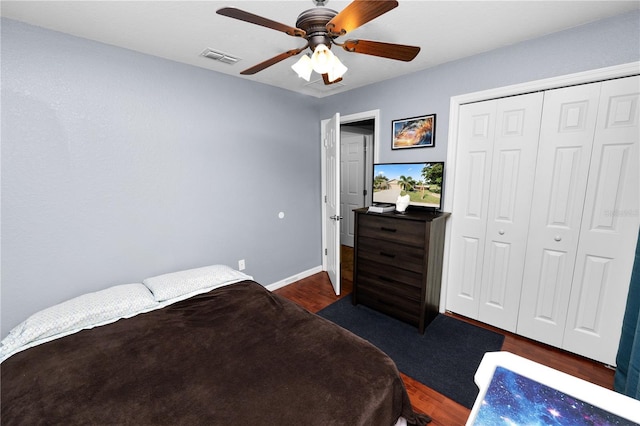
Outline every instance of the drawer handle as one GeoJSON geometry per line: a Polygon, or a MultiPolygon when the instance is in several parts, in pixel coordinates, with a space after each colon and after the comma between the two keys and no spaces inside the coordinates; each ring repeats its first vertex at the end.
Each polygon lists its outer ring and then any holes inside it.
{"type": "Polygon", "coordinates": [[[394,228],[381,227],[380,229],[383,231],[388,232],[394,232],[394,234],[397,230],[394,228]]]}
{"type": "Polygon", "coordinates": [[[380,255],[382,256],[391,258],[395,258],[397,256],[394,254],[383,252],[381,250],[380,255]]]}
{"type": "Polygon", "coordinates": [[[394,282],[394,280],[390,278],[383,276],[378,275],[378,279],[382,281],[390,282],[394,282]]]}

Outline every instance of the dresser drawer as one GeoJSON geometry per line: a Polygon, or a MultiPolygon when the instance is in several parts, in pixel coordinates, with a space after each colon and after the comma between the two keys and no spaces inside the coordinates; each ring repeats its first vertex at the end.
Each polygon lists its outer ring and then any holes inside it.
{"type": "Polygon", "coordinates": [[[360,269],[360,260],[368,260],[381,265],[389,265],[404,269],[421,274],[426,264],[424,248],[405,245],[364,236],[360,236],[358,240],[357,262],[360,269]]]}
{"type": "Polygon", "coordinates": [[[401,269],[392,267],[376,267],[375,262],[363,261],[362,267],[359,271],[357,279],[357,289],[370,288],[377,291],[383,292],[405,298],[413,301],[420,302],[422,294],[422,275],[401,269]]]}
{"type": "Polygon", "coordinates": [[[358,290],[357,298],[357,302],[368,306],[379,311],[390,315],[413,324],[418,324],[420,321],[420,303],[416,302],[391,295],[385,294],[369,288],[364,288],[358,290]]]}
{"type": "Polygon", "coordinates": [[[420,247],[424,247],[426,243],[425,226],[424,222],[400,219],[393,217],[386,217],[381,215],[369,214],[360,214],[358,218],[358,232],[360,237],[372,237],[394,242],[420,247]]]}

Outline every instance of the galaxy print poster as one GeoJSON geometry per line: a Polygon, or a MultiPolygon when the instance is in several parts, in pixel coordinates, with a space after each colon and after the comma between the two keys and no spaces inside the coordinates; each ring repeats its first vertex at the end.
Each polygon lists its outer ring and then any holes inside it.
{"type": "Polygon", "coordinates": [[[517,425],[530,426],[569,425],[573,426],[584,425],[594,426],[615,425],[639,425],[628,420],[542,384],[502,367],[497,367],[473,424],[479,426],[517,425]]]}

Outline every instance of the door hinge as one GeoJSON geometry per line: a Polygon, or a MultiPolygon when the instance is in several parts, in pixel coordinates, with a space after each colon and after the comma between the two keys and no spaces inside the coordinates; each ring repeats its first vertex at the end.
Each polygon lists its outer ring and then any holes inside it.
{"type": "Polygon", "coordinates": [[[324,251],[325,256],[328,255],[328,252],[326,247],[324,251]]]}
{"type": "Polygon", "coordinates": [[[324,203],[327,203],[327,197],[325,194],[324,199],[324,203]]]}
{"type": "Polygon", "coordinates": [[[367,196],[367,192],[368,193],[366,189],[364,189],[363,192],[363,196],[367,196]]]}

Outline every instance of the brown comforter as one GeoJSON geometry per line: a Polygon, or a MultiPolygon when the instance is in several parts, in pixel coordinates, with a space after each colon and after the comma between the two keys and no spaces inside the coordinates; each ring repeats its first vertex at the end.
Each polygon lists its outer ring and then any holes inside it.
{"type": "Polygon", "coordinates": [[[155,311],[64,337],[15,354],[1,364],[1,421],[3,425],[71,424],[186,425],[391,425],[402,415],[411,423],[424,424],[429,418],[413,413],[402,381],[393,362],[378,349],[347,331],[250,281],[245,281],[208,292],[155,311]]]}

